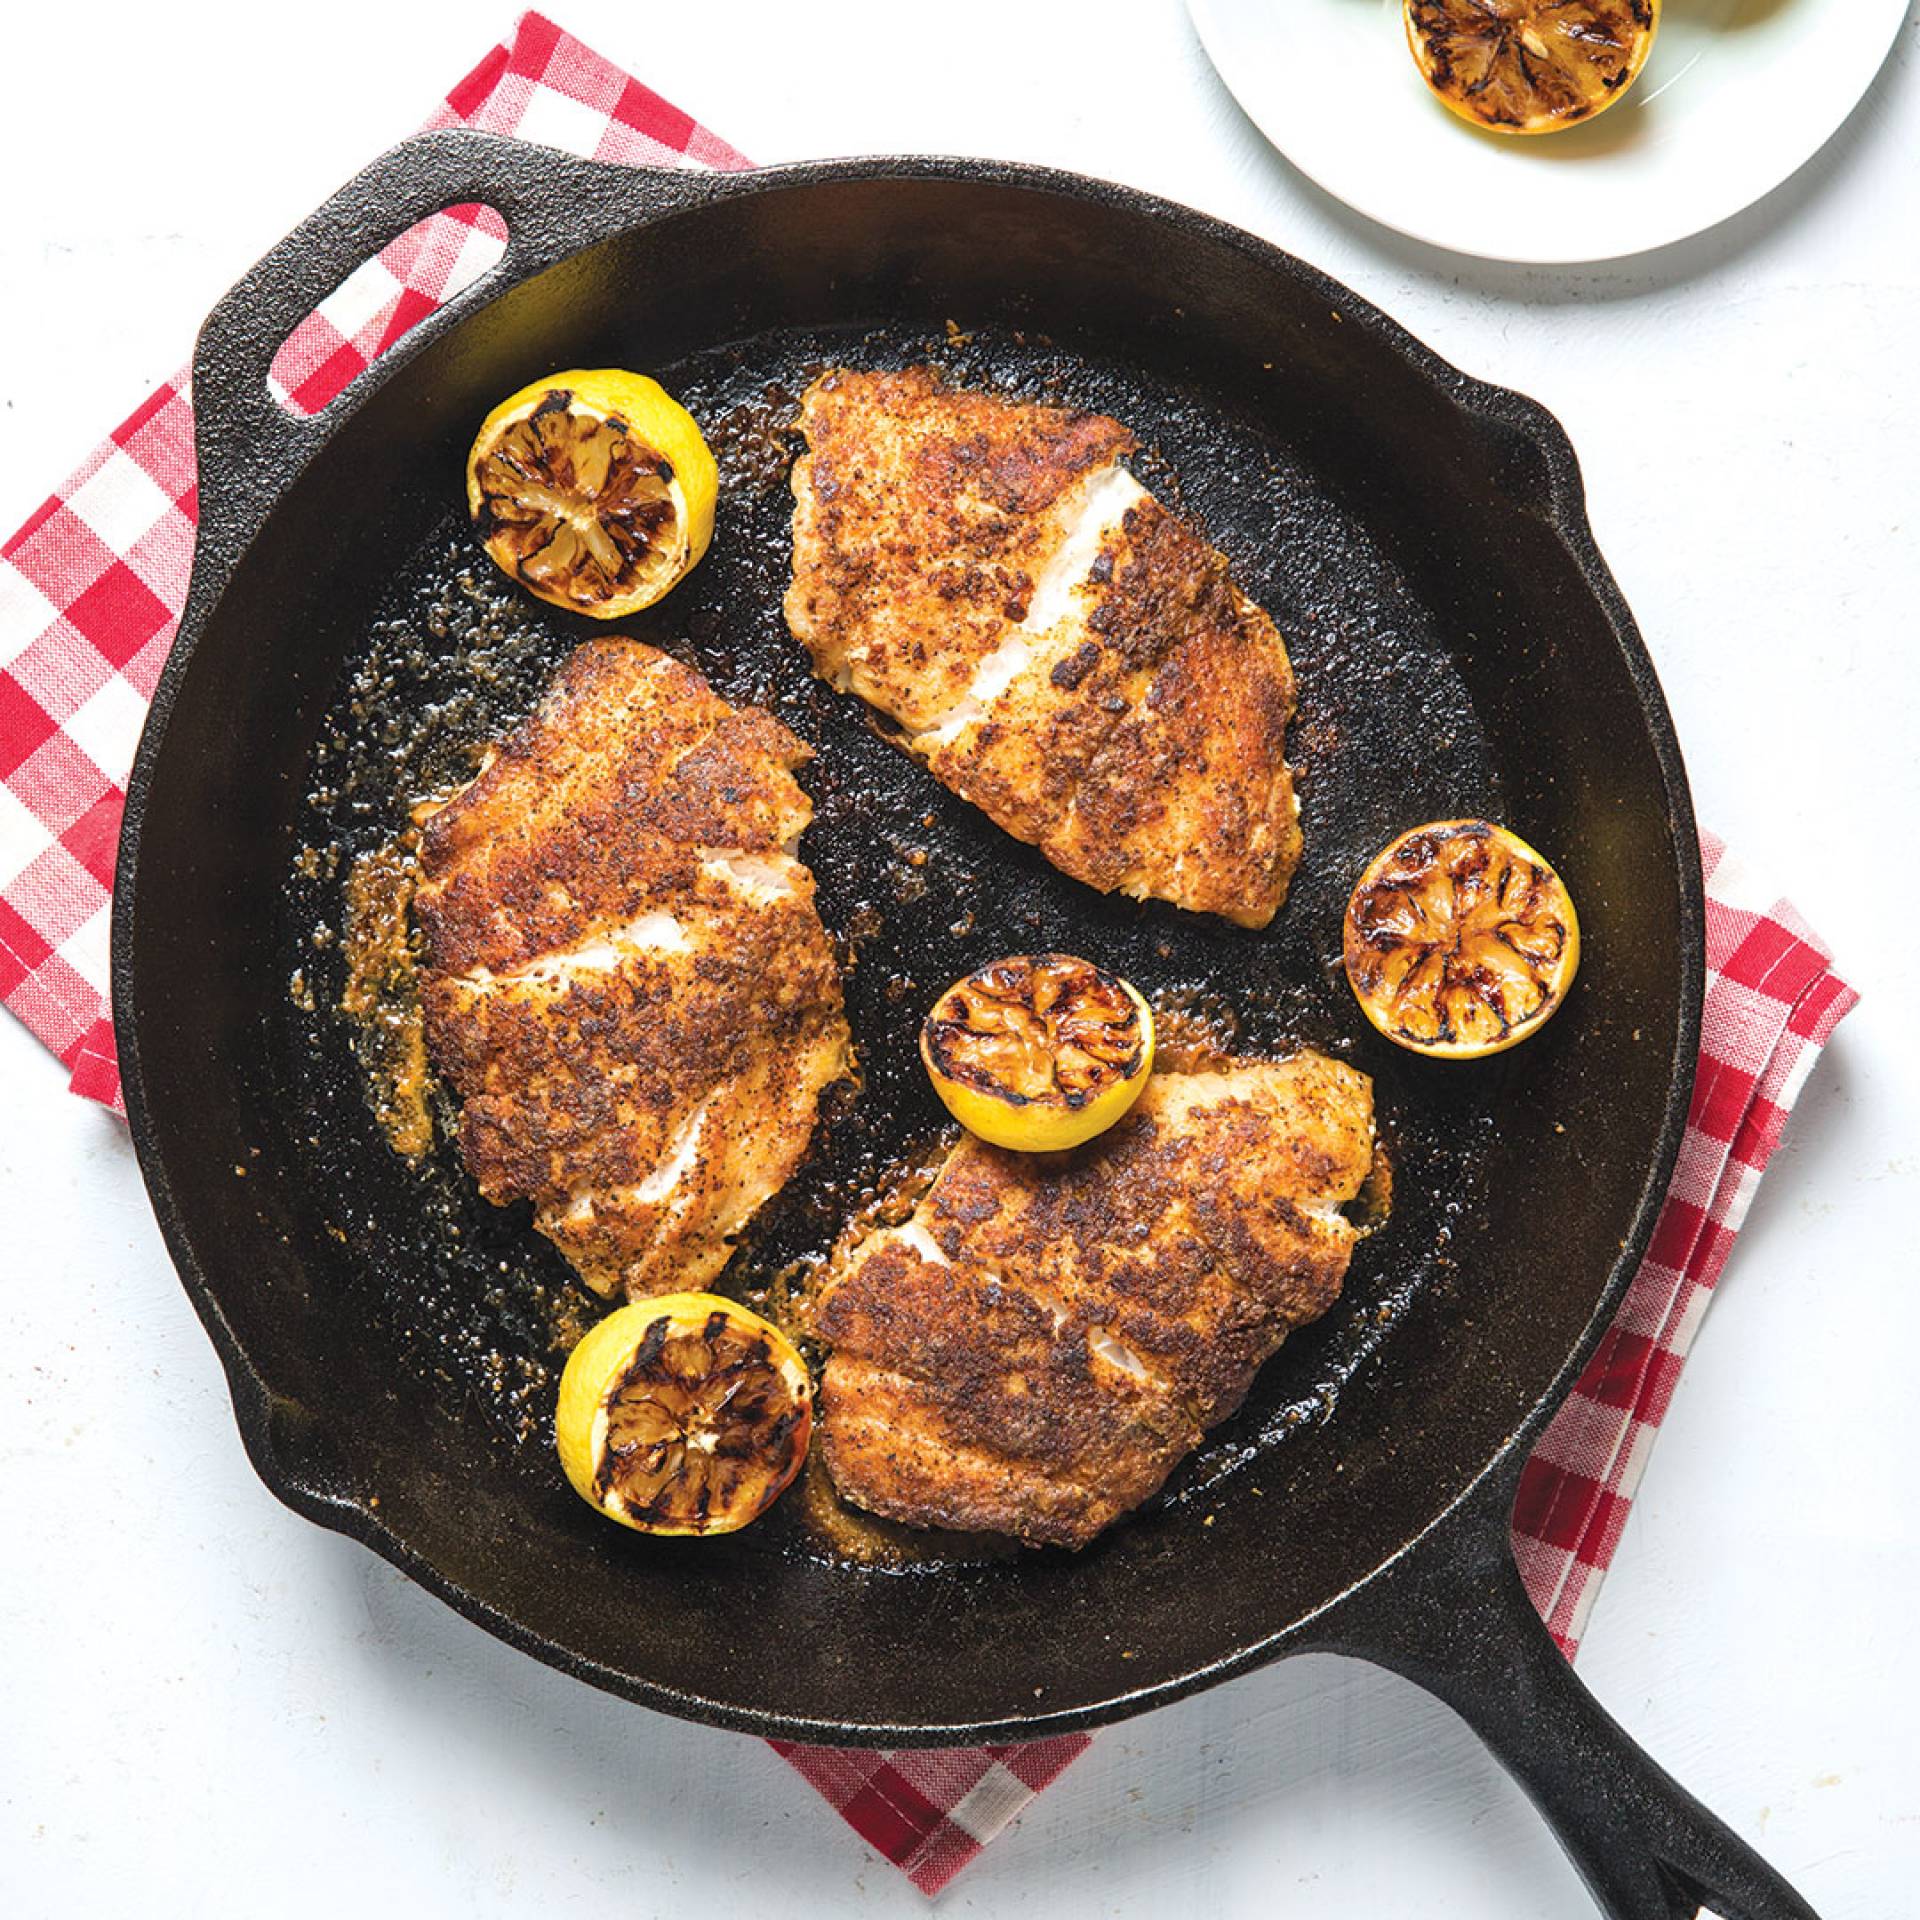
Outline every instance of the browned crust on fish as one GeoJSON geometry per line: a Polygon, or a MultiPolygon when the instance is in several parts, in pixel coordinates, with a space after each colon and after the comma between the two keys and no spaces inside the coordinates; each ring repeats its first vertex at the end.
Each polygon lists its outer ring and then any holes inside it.
{"type": "Polygon", "coordinates": [[[845,1070],[849,1047],[836,960],[814,907],[812,875],[788,851],[811,813],[792,772],[808,756],[800,741],[762,712],[729,708],[691,671],[636,641],[591,640],[568,658],[542,705],[505,740],[488,768],[424,826],[416,913],[428,957],[422,990],[429,1053],[461,1101],[460,1144],[466,1164],[489,1201],[533,1200],[538,1225],[601,1291],[695,1287],[724,1265],[739,1227],[799,1165],[823,1086],[845,1070]],[[734,862],[759,879],[743,888],[734,862]]]}
{"type": "Polygon", "coordinates": [[[1294,1328],[1320,1316],[1339,1294],[1356,1231],[1338,1208],[1358,1195],[1372,1162],[1371,1088],[1364,1074],[1312,1052],[1277,1063],[1238,1060],[1205,1075],[1156,1074],[1128,1117],[1089,1146],[1058,1156],[1012,1154],[963,1137],[906,1230],[853,1237],[837,1251],[817,1322],[832,1350],[821,1401],[823,1448],[837,1487],[853,1502],[909,1524],[1007,1532],[1033,1544],[1080,1545],[1154,1492],[1206,1430],[1238,1408],[1257,1370],[1294,1328]]]}
{"type": "Polygon", "coordinates": [[[1071,611],[1043,633],[1023,627],[1050,566],[1062,565],[1097,484],[1135,443],[1117,420],[951,388],[924,366],[895,373],[832,372],[814,383],[801,403],[808,451],[794,466],[794,577],[785,602],[789,625],[824,677],[857,693],[901,725],[900,744],[1003,827],[1084,883],[1264,926],[1281,905],[1302,847],[1284,737],[1296,703],[1291,665],[1274,623],[1231,582],[1225,559],[1190,526],[1147,495],[1128,509],[1071,585],[1071,611]],[[977,675],[1006,645],[1032,641],[1036,661],[956,733],[977,675]]]}

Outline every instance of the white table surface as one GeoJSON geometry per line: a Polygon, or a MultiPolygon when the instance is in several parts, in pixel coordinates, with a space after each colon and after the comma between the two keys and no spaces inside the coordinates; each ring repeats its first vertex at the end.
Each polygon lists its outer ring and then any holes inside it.
{"type": "MultiPolygon", "coordinates": [[[[1350,282],[1467,369],[1535,393],[1564,419],[1584,460],[1596,530],[1655,652],[1685,740],[1701,814],[1779,877],[1869,995],[1823,1063],[1762,1192],[1685,1378],[1580,1663],[1588,1682],[1635,1735],[1800,1883],[1827,1920],[1915,1913],[1920,1866],[1913,1470],[1920,1077],[1913,1028],[1920,427],[1920,51],[1913,24],[1863,107],[1805,172],[1731,225],[1655,257],[1591,270],[1495,269],[1401,242],[1328,201],[1271,152],[1208,69],[1177,0],[977,0],[958,10],[871,0],[681,7],[555,0],[565,24],[762,160],[886,149],[975,152],[1051,162],[1157,189],[1261,232],[1350,282]]],[[[402,1913],[909,1914],[925,1903],[757,1742],[650,1717],[507,1651],[355,1546],[282,1510],[246,1467],[213,1355],[165,1262],[120,1125],[75,1099],[23,1030],[0,1018],[0,1512],[0,1911],[17,1916],[402,1913]]],[[[250,3],[34,9],[35,83],[17,60],[0,129],[0,524],[15,525],[73,460],[180,363],[209,302],[325,192],[420,117],[508,19],[454,0],[334,0],[319,13],[250,3]]],[[[1533,1812],[1452,1717],[1402,1683],[1330,1658],[1299,1659],[1111,1732],[943,1897],[951,1912],[1005,1915],[1586,1916],[1586,1897],[1533,1812]]]]}

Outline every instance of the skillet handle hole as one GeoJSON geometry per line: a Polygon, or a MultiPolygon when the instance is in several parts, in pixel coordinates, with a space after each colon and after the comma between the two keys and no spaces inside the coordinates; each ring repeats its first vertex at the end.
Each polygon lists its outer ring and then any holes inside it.
{"type": "Polygon", "coordinates": [[[448,206],[420,220],[355,269],[286,334],[271,363],[266,384],[274,400],[287,414],[302,420],[318,415],[410,330],[481,279],[505,254],[508,224],[498,210],[481,202],[448,206]]]}

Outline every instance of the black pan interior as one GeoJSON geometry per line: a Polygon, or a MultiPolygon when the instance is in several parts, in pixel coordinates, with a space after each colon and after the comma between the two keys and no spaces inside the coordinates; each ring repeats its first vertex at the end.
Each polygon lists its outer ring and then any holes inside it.
{"type": "Polygon", "coordinates": [[[1664,1119],[1677,1029],[1680,896],[1667,786],[1617,620],[1564,531],[1568,484],[1551,430],[1419,365],[1325,283],[1125,207],[1003,184],[859,179],[760,192],[600,246],[506,293],[341,418],[238,572],[193,655],[147,801],[137,892],[139,1061],[179,1220],[272,1413],[249,1438],[280,1489],[387,1550],[509,1635],[607,1685],[698,1716],[817,1734],[958,1734],[1127,1709],[1239,1663],[1376,1567],[1457,1495],[1526,1415],[1579,1339],[1631,1224],[1664,1119]],[[445,1144],[417,1171],[385,1148],[337,1016],[341,866],[398,829],[405,801],[466,772],[475,745],[526,709],[556,661],[591,629],[506,587],[474,545],[457,508],[464,445],[495,398],[567,363],[653,370],[689,403],[721,454],[724,496],[713,550],[693,579],[628,630],[694,663],[727,698],[765,703],[818,748],[807,854],[829,928],[843,944],[865,1088],[833,1108],[811,1163],[750,1236],[727,1284],[749,1294],[784,1263],[825,1250],[843,1218],[940,1127],[912,1049],[918,1015],[947,980],[1006,950],[1083,951],[1265,1054],[1310,1042],[1373,1073],[1396,1174],[1392,1225],[1362,1246],[1341,1306],[1292,1342],[1159,1503],[1078,1556],[942,1557],[888,1571],[836,1559],[791,1511],[727,1542],[652,1542],[600,1524],[559,1482],[545,1437],[562,1328],[586,1303],[520,1213],[480,1203],[445,1144]],[[929,360],[967,381],[1116,413],[1141,437],[1140,477],[1197,519],[1281,626],[1296,665],[1306,862],[1276,925],[1261,934],[1089,893],[989,825],[884,742],[857,704],[814,683],[782,622],[792,401],[820,366],[929,360]],[[1393,832],[1424,818],[1481,811],[1509,820],[1563,867],[1587,928],[1582,984],[1541,1038],[1471,1069],[1412,1060],[1370,1034],[1338,974],[1339,909],[1358,867],[1393,832]]]}

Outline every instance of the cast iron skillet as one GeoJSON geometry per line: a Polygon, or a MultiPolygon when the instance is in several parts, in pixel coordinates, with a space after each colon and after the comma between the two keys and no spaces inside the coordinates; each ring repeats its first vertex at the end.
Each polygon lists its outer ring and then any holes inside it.
{"type": "MultiPolygon", "coordinates": [[[[472,134],[422,137],[375,163],[265,259],[210,317],[195,359],[202,521],[190,600],[132,775],[113,930],[115,1007],[131,1126],[163,1234],[228,1371],[242,1435],[261,1477],[297,1512],[362,1540],[489,1630],[566,1671],[668,1713],[826,1743],[956,1744],[1059,1732],[1133,1714],[1287,1653],[1334,1649],[1402,1671],[1458,1709],[1537,1800],[1608,1914],[1782,1920],[1811,1910],[1733,1835],[1641,1754],[1576,1681],[1523,1595],[1506,1541],[1521,1465],[1615,1308],[1648,1239],[1689,1102],[1703,978],[1702,885],[1682,761],[1649,659],[1588,531],[1573,452],[1537,404],[1465,378],[1345,289],[1241,231],[1127,189],[1051,172],[958,160],[854,160],[722,176],[611,169],[472,134]],[[939,350],[951,320],[960,371],[1128,411],[1154,484],[1180,491],[1287,633],[1302,675],[1308,864],[1275,929],[1259,937],[1088,895],[994,832],[871,735],[853,706],[810,684],[778,627],[779,487],[742,488],[704,569],[638,630],[693,657],[731,697],[766,697],[822,748],[809,853],[833,930],[893,885],[848,989],[870,1086],[822,1147],[821,1203],[925,1091],[898,1063],[919,1000],[995,944],[1095,946],[1153,986],[1243,999],[1248,1044],[1333,1044],[1376,1075],[1399,1160],[1395,1221],[1361,1250],[1342,1310],[1288,1346],[1233,1429],[1158,1503],[1087,1550],[881,1573],[836,1562],[770,1527],[689,1550],[601,1526],[560,1486],[542,1446],[516,1446],[473,1383],[513,1358],[508,1298],[544,1256],[514,1219],[463,1217],[506,1279],[465,1299],[431,1178],[416,1192],[316,1060],[335,1042],[288,1027],[286,876],[318,810],[337,830],[359,804],[314,773],[321,734],[382,723],[342,682],[375,631],[402,631],[463,566],[448,516],[473,423],[504,392],[565,364],[641,364],[716,400],[818,360],[939,350]],[[1570,874],[1589,936],[1582,984],[1546,1034],[1482,1070],[1411,1062],[1365,1033],[1330,972],[1340,897],[1361,856],[1399,826],[1461,808],[1499,807],[1570,874]],[[513,234],[503,262],[309,422],[272,404],[265,371],[285,331],[367,255],[435,208],[480,200],[504,213],[513,234]],[[378,1289],[413,1257],[478,1361],[463,1375],[451,1341],[423,1355],[378,1289]],[[923,831],[933,899],[899,881],[923,831]]],[[[583,630],[540,614],[509,644],[479,568],[458,644],[527,661],[583,630]]],[[[800,1209],[770,1230],[775,1247],[823,1230],[800,1209]]]]}

